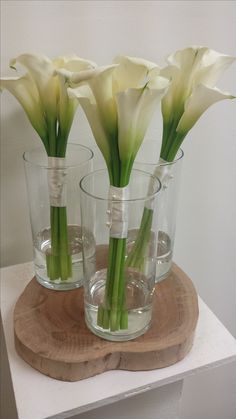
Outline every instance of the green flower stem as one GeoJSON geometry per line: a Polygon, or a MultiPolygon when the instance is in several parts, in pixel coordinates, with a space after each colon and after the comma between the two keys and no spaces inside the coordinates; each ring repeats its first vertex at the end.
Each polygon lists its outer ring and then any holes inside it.
{"type": "Polygon", "coordinates": [[[58,208],[56,207],[51,206],[50,209],[50,214],[51,236],[51,253],[46,256],[47,269],[47,273],[48,277],[52,280],[57,280],[60,276],[59,252],[59,243],[58,236],[59,234],[58,229],[59,225],[58,220],[58,208]]]}
{"type": "Polygon", "coordinates": [[[56,207],[50,206],[51,242],[51,253],[47,255],[46,259],[47,265],[47,274],[51,281],[52,280],[60,279],[63,281],[67,279],[72,276],[72,259],[69,253],[69,248],[67,226],[67,214],[66,207],[56,207]]]}
{"type": "Polygon", "coordinates": [[[166,151],[166,153],[161,156],[163,159],[169,162],[171,162],[174,160],[177,153],[187,133],[177,133],[174,137],[174,139],[169,147],[166,151]]]}
{"type": "Polygon", "coordinates": [[[67,222],[67,214],[66,207],[59,207],[58,209],[59,223],[59,232],[60,254],[60,265],[61,279],[62,281],[67,280],[69,276],[70,278],[72,275],[72,259],[70,254],[69,253],[68,239],[67,222]]]}
{"type": "Polygon", "coordinates": [[[163,115],[163,128],[162,143],[160,157],[164,160],[169,162],[173,161],[187,133],[179,132],[177,128],[178,128],[179,122],[184,112],[184,102],[178,104],[178,109],[176,109],[171,120],[168,120],[166,123],[163,115]]]}
{"type": "Polygon", "coordinates": [[[143,213],[140,228],[134,244],[126,260],[126,266],[136,268],[142,271],[144,270],[144,263],[146,255],[147,255],[149,239],[150,238],[151,230],[153,215],[153,210],[145,207],[143,213]]]}
{"type": "Polygon", "coordinates": [[[110,326],[110,330],[114,331],[120,328],[122,323],[121,320],[124,301],[124,296],[125,278],[124,267],[126,244],[126,239],[116,239],[112,238],[112,240],[116,240],[117,242],[116,254],[114,256],[114,275],[113,280],[112,295],[110,296],[111,300],[111,307],[110,326]]]}
{"type": "Polygon", "coordinates": [[[47,123],[49,142],[49,156],[57,156],[57,149],[56,151],[57,143],[57,137],[56,133],[57,129],[57,122],[53,118],[47,119],[47,123]]]}
{"type": "Polygon", "coordinates": [[[166,126],[163,126],[163,131],[165,134],[164,136],[163,134],[162,145],[160,156],[163,160],[168,161],[167,158],[168,153],[176,141],[177,134],[176,132],[176,128],[178,124],[178,120],[177,122],[175,119],[171,121],[171,123],[166,126]]]}
{"type": "Polygon", "coordinates": [[[109,244],[109,259],[106,284],[105,297],[103,305],[99,307],[97,321],[98,325],[105,329],[109,329],[112,331],[116,331],[122,329],[127,329],[128,325],[128,313],[125,304],[125,271],[124,271],[126,247],[126,238],[122,239],[112,238],[111,236],[109,244]]]}

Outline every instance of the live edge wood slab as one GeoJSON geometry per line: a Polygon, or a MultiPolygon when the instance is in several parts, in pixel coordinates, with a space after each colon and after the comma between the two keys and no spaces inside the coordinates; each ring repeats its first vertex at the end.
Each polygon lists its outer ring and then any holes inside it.
{"type": "Polygon", "coordinates": [[[198,316],[198,303],[197,294],[191,281],[181,269],[174,265],[169,276],[156,286],[153,310],[153,319],[150,329],[142,336],[132,341],[117,343],[106,341],[92,334],[87,328],[84,321],[83,298],[83,289],[61,292],[49,290],[38,284],[35,278],[30,281],[16,303],[14,313],[14,323],[15,345],[18,354],[35,369],[48,376],[65,381],[76,381],[96,375],[105,371],[116,369],[135,371],[156,369],[171,365],[183,359],[192,347],[198,316]]]}

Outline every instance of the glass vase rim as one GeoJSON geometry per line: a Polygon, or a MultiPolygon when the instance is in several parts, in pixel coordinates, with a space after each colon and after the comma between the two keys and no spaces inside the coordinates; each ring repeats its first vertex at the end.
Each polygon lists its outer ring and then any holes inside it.
{"type": "MultiPolygon", "coordinates": [[[[51,170],[52,168],[47,164],[42,164],[34,162],[29,159],[26,158],[26,153],[28,153],[39,150],[44,151],[46,156],[54,158],[53,157],[57,158],[57,156],[48,156],[43,146],[36,146],[28,149],[24,151],[22,156],[25,163],[29,164],[33,166],[43,168],[41,169],[46,169],[51,170]]],[[[67,145],[67,147],[73,146],[84,149],[85,150],[90,153],[90,156],[82,162],[78,162],[77,164],[64,164],[66,165],[62,168],[73,168],[80,167],[92,160],[94,156],[94,154],[93,150],[89,147],[82,144],[70,142],[67,145]]],[[[58,168],[54,170],[62,170],[58,168]]],[[[65,158],[66,160],[66,155],[65,158]]]]}
{"type": "MultiPolygon", "coordinates": [[[[152,177],[157,183],[157,187],[154,192],[149,194],[147,191],[147,193],[144,197],[136,198],[122,199],[122,203],[123,202],[140,202],[144,201],[144,202],[150,199],[154,198],[160,193],[162,189],[162,185],[160,179],[156,176],[145,171],[136,168],[132,169],[131,176],[133,172],[138,172],[144,174],[151,179],[152,177]]],[[[85,190],[82,184],[83,181],[90,176],[93,176],[97,174],[102,172],[107,174],[108,178],[109,177],[108,172],[106,168],[102,168],[104,169],[98,169],[91,172],[87,174],[80,180],[79,184],[80,188],[84,194],[85,193],[88,196],[96,200],[107,202],[109,201],[116,202],[120,202],[121,200],[118,200],[112,199],[108,197],[104,198],[100,196],[95,195],[92,193],[85,190]]],[[[108,185],[111,186],[113,185],[108,185]]]]}
{"type": "Polygon", "coordinates": [[[166,161],[160,157],[160,160],[156,162],[149,162],[138,160],[135,161],[135,164],[144,165],[152,167],[161,166],[168,166],[176,164],[176,163],[184,157],[184,152],[182,148],[179,148],[177,154],[180,152],[180,155],[176,157],[173,161],[166,161]]]}

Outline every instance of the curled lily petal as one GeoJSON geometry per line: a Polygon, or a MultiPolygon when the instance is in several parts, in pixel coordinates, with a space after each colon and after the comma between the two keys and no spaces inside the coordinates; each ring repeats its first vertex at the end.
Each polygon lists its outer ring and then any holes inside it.
{"type": "Polygon", "coordinates": [[[57,76],[58,82],[58,88],[59,92],[58,97],[58,106],[57,104],[58,111],[57,115],[58,117],[60,128],[60,135],[65,139],[68,137],[70,130],[74,117],[75,112],[78,106],[78,101],[74,98],[69,98],[67,91],[67,85],[65,82],[73,73],[75,70],[76,72],[83,71],[96,67],[95,63],[91,61],[83,59],[75,55],[65,56],[58,57],[52,61],[54,69],[54,76],[57,76]]]}
{"type": "Polygon", "coordinates": [[[102,71],[97,74],[95,78],[90,79],[89,84],[96,100],[97,105],[105,128],[108,133],[113,134],[114,132],[114,128],[117,123],[117,116],[116,107],[113,94],[113,73],[116,68],[117,67],[112,65],[106,68],[102,71]]]}
{"type": "Polygon", "coordinates": [[[69,97],[77,99],[84,111],[97,144],[103,155],[108,164],[109,162],[109,140],[107,136],[100,118],[99,111],[96,101],[91,90],[88,86],[82,86],[75,89],[68,88],[69,97]]]}
{"type": "Polygon", "coordinates": [[[197,121],[204,112],[213,104],[219,101],[226,99],[232,99],[236,97],[229,94],[230,93],[223,92],[216,88],[210,88],[203,85],[199,85],[194,89],[193,93],[185,103],[185,110],[182,117],[179,122],[177,128],[177,132],[181,133],[185,133],[189,131],[197,121]]]}
{"type": "Polygon", "coordinates": [[[195,72],[199,70],[199,69],[202,65],[202,59],[205,53],[208,49],[209,48],[204,47],[192,46],[194,47],[190,47],[180,50],[176,51],[175,53],[170,55],[167,59],[168,64],[175,66],[188,74],[190,72],[188,71],[195,72]]]}
{"type": "Polygon", "coordinates": [[[158,77],[150,81],[144,88],[134,89],[129,89],[123,92],[117,94],[116,99],[117,103],[118,121],[118,136],[119,152],[122,160],[128,160],[132,157],[134,159],[144,137],[153,114],[157,106],[165,92],[169,84],[168,80],[162,77],[158,77]]]}
{"type": "Polygon", "coordinates": [[[25,67],[34,81],[37,87],[41,101],[47,114],[49,115],[52,120],[56,120],[56,106],[58,98],[59,91],[58,80],[54,76],[54,70],[53,65],[51,60],[45,56],[41,55],[31,54],[23,54],[10,61],[10,66],[14,66],[18,63],[25,67]]]}
{"type": "Polygon", "coordinates": [[[95,80],[101,75],[105,74],[109,74],[109,71],[113,71],[117,66],[116,64],[112,64],[114,65],[103,66],[95,68],[91,68],[77,72],[67,71],[59,70],[59,72],[63,71],[63,73],[65,76],[67,80],[69,80],[71,85],[75,87],[82,84],[86,84],[92,83],[94,79],[95,80]]]}
{"type": "Polygon", "coordinates": [[[214,87],[220,77],[226,69],[235,59],[235,57],[231,57],[217,52],[205,47],[191,47],[178,51],[169,57],[167,61],[170,65],[165,69],[163,69],[163,75],[168,72],[172,79],[172,83],[169,90],[168,95],[173,97],[172,101],[174,106],[179,106],[181,101],[185,101],[191,94],[193,89],[199,84],[204,84],[210,87],[214,87]]]}
{"type": "Polygon", "coordinates": [[[192,87],[196,86],[198,84],[205,84],[210,87],[214,87],[220,77],[227,68],[230,65],[234,62],[236,58],[223,54],[211,49],[204,47],[192,47],[180,50],[168,57],[167,62],[173,66],[178,67],[181,71],[182,79],[185,84],[191,81],[192,87]]]}
{"type": "Polygon", "coordinates": [[[75,112],[78,106],[78,101],[75,99],[70,99],[68,96],[67,88],[65,84],[64,79],[62,76],[58,75],[58,80],[59,94],[57,108],[57,116],[59,124],[60,130],[60,135],[63,139],[67,139],[69,134],[74,117],[75,112]]]}
{"type": "Polygon", "coordinates": [[[98,107],[101,121],[108,135],[114,133],[114,128],[117,122],[117,117],[116,110],[113,93],[113,73],[117,66],[118,65],[110,65],[85,71],[81,71],[80,73],[76,73],[70,78],[70,82],[72,86],[81,85],[85,84],[89,85],[92,91],[98,107]]]}
{"type": "Polygon", "coordinates": [[[119,56],[113,61],[117,64],[119,64],[114,72],[113,89],[114,94],[125,90],[129,88],[133,88],[142,87],[146,84],[148,75],[151,70],[155,68],[160,68],[156,64],[140,58],[136,58],[125,56],[119,56]]]}
{"type": "Polygon", "coordinates": [[[52,60],[53,66],[54,68],[58,69],[62,68],[67,70],[71,72],[77,72],[85,70],[90,68],[94,68],[98,66],[92,61],[83,59],[74,54],[71,55],[67,56],[60,56],[52,60]]]}
{"type": "Polygon", "coordinates": [[[219,55],[216,61],[201,69],[197,78],[197,82],[200,84],[205,84],[209,86],[210,87],[214,87],[224,72],[236,59],[235,57],[231,57],[226,55],[219,55]]]}
{"type": "Polygon", "coordinates": [[[53,74],[53,70],[52,61],[47,57],[42,55],[30,54],[23,54],[19,56],[10,60],[10,67],[16,68],[15,67],[17,63],[19,63],[26,68],[32,77],[34,79],[38,81],[38,78],[41,82],[43,86],[53,74]]]}
{"type": "Polygon", "coordinates": [[[160,71],[160,75],[169,79],[170,80],[170,84],[169,88],[164,96],[162,100],[162,113],[164,122],[168,123],[170,121],[175,117],[176,112],[173,112],[173,110],[182,106],[183,108],[184,98],[179,99],[179,96],[184,95],[180,88],[182,87],[179,83],[181,76],[181,70],[177,67],[171,65],[166,67],[160,71]]]}
{"type": "Polygon", "coordinates": [[[37,87],[34,82],[28,74],[18,78],[4,78],[0,79],[0,90],[6,89],[14,96],[21,105],[25,111],[32,125],[42,139],[45,141],[47,136],[47,131],[42,104],[38,92],[37,87]]]}
{"type": "Polygon", "coordinates": [[[158,67],[157,64],[142,58],[137,57],[123,56],[118,56],[113,60],[115,64],[116,63],[128,66],[130,69],[134,67],[135,66],[140,66],[145,67],[146,71],[150,71],[152,68],[157,67],[158,67]]]}

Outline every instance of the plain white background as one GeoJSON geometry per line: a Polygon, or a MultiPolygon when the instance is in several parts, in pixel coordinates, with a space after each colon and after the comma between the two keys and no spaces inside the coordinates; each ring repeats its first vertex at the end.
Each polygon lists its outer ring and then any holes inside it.
{"type": "MultiPolygon", "coordinates": [[[[51,57],[74,52],[84,58],[92,59],[99,64],[109,64],[118,53],[146,58],[164,66],[167,54],[190,45],[204,45],[230,55],[236,55],[236,2],[230,1],[1,1],[1,74],[5,76],[12,74],[8,66],[9,59],[25,52],[43,53],[51,57]]],[[[207,111],[188,136],[183,146],[185,153],[181,187],[175,246],[175,260],[192,279],[199,293],[230,331],[236,337],[236,198],[236,160],[236,101],[225,101],[217,104],[207,111]]],[[[32,246],[26,190],[22,158],[23,151],[39,141],[18,103],[5,91],[1,99],[1,266],[32,260],[32,246]]],[[[182,419],[236,419],[236,367],[232,364],[186,380],[184,388],[182,412],[182,419]]],[[[70,139],[96,148],[83,113],[78,111],[71,133],[70,139]]],[[[219,87],[236,95],[236,63],[222,77],[219,87]]],[[[148,133],[149,138],[161,139],[161,112],[157,111],[148,133]]]]}

